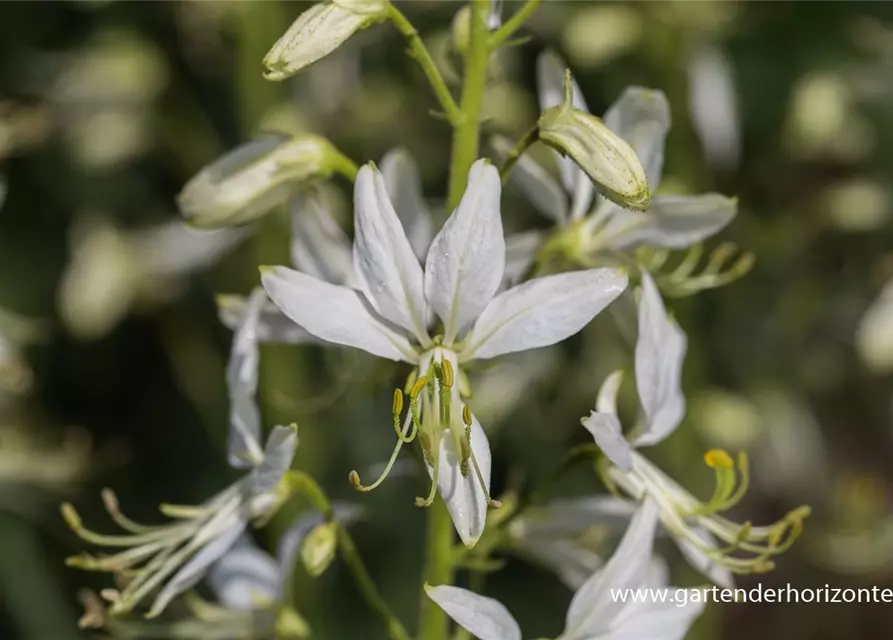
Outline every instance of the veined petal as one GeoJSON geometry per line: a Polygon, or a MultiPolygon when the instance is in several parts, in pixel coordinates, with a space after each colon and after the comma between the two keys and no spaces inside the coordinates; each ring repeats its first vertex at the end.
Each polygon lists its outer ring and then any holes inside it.
{"type": "Polygon", "coordinates": [[[266,295],[263,289],[258,287],[252,293],[248,300],[242,322],[236,331],[233,340],[227,371],[227,383],[230,400],[230,426],[228,438],[228,458],[230,465],[236,468],[248,468],[260,463],[263,457],[260,442],[260,417],[255,398],[259,371],[259,355],[256,332],[261,309],[266,301],[266,295]]]}
{"type": "Polygon", "coordinates": [[[506,261],[504,275],[504,282],[513,285],[523,278],[533,263],[537,251],[544,241],[544,233],[534,230],[512,235],[506,238],[506,261]]]}
{"type": "Polygon", "coordinates": [[[276,267],[262,276],[264,286],[272,301],[292,320],[323,341],[357,348],[383,358],[413,362],[416,358],[410,343],[406,338],[389,327],[368,309],[359,293],[347,287],[329,284],[296,271],[282,267],[276,267]]]}
{"type": "Polygon", "coordinates": [[[591,577],[574,596],[568,611],[565,630],[560,640],[585,640],[599,635],[612,628],[612,623],[628,604],[614,601],[610,590],[636,589],[644,583],[650,566],[654,536],[658,520],[658,506],[647,497],[631,522],[615,553],[602,569],[591,577]]]}
{"type": "MultiPolygon", "coordinates": [[[[300,344],[317,343],[321,341],[285,316],[265,295],[265,303],[261,308],[255,331],[256,340],[261,343],[272,342],[291,344],[300,344]]],[[[235,330],[243,323],[247,308],[247,298],[235,295],[222,295],[217,297],[218,315],[220,320],[227,328],[235,330]]]]}
{"type": "Polygon", "coordinates": [[[681,373],[687,346],[686,334],[668,316],[655,283],[647,272],[642,272],[641,297],[639,303],[639,332],[635,350],[636,381],[640,404],[645,417],[645,430],[634,440],[633,445],[638,447],[656,444],[665,438],[676,429],[684,416],[686,403],[681,387],[681,373]]]}
{"type": "Polygon", "coordinates": [[[498,295],[486,308],[475,323],[460,354],[460,359],[489,358],[508,353],[546,346],[559,342],[578,332],[623,291],[627,284],[627,276],[617,269],[602,268],[560,274],[531,280],[498,295]]]}
{"type": "Polygon", "coordinates": [[[354,258],[360,288],[377,312],[386,319],[414,333],[424,345],[428,338],[426,325],[427,309],[424,293],[424,281],[422,269],[390,200],[383,177],[372,164],[361,167],[355,182],[355,229],[354,258]]]}
{"type": "MultiPolygon", "coordinates": [[[[560,184],[538,163],[527,154],[523,154],[517,160],[509,176],[510,181],[520,189],[536,210],[557,224],[563,226],[569,221],[568,199],[560,184]]],[[[500,136],[496,136],[490,141],[497,153],[503,157],[507,156],[513,146],[511,142],[500,136]]],[[[592,183],[580,170],[587,182],[592,183]]]]}
{"type": "MultiPolygon", "coordinates": [[[[469,459],[467,476],[463,476],[461,469],[461,456],[450,433],[445,433],[441,440],[439,456],[438,490],[448,509],[461,540],[469,548],[475,545],[484,531],[488,507],[487,498],[473,465],[469,459]]],[[[491,457],[489,445],[486,435],[476,417],[472,416],[471,439],[471,450],[476,459],[488,493],[489,489],[491,466],[491,457]]],[[[434,473],[432,468],[427,466],[430,475],[434,473]]]]}
{"type": "Polygon", "coordinates": [[[715,193],[709,193],[693,196],[681,196],[661,195],[653,198],[651,208],[645,214],[638,214],[645,223],[631,227],[629,231],[617,237],[612,246],[619,249],[641,244],[672,249],[686,248],[719,232],[733,220],[737,212],[737,199],[728,197],[715,193]]]}
{"type": "Polygon", "coordinates": [[[333,217],[322,193],[317,189],[296,192],[290,203],[292,231],[291,236],[291,256],[294,266],[300,271],[327,282],[351,286],[354,280],[352,248],[349,239],[333,217]]]}
{"type": "Polygon", "coordinates": [[[427,257],[425,269],[425,296],[445,325],[445,344],[450,344],[462,329],[478,316],[492,299],[502,280],[505,264],[505,246],[500,210],[501,185],[498,171],[485,160],[477,160],[470,170],[467,187],[460,203],[433,241],[427,257]]]}
{"type": "Polygon", "coordinates": [[[298,443],[297,427],[275,426],[269,436],[264,450],[262,462],[251,472],[251,490],[255,496],[275,489],[286,472],[291,466],[298,443]]]}
{"type": "Polygon", "coordinates": [[[503,605],[494,599],[482,596],[461,588],[447,585],[433,586],[425,585],[426,594],[458,624],[481,640],[522,640],[520,628],[514,618],[503,605]]]}
{"type": "Polygon", "coordinates": [[[616,398],[622,379],[622,371],[616,371],[605,380],[598,395],[597,409],[581,420],[582,424],[592,435],[596,443],[606,456],[624,472],[632,471],[631,447],[624,437],[621,424],[616,412],[616,398]]]}
{"type": "Polygon", "coordinates": [[[671,123],[669,105],[662,91],[633,86],[627,88],[617,101],[605,113],[604,121],[607,126],[631,145],[644,167],[650,191],[654,193],[657,189],[661,178],[664,154],[664,142],[671,123]]]}
{"type": "Polygon", "coordinates": [[[208,574],[208,582],[216,593],[220,602],[229,608],[241,610],[250,610],[257,607],[258,603],[263,601],[274,602],[280,594],[281,577],[278,565],[270,555],[256,546],[249,539],[243,544],[238,544],[213,565],[208,574]]]}
{"type": "Polygon", "coordinates": [[[424,259],[433,236],[433,224],[430,212],[424,200],[418,168],[411,154],[406,149],[398,148],[387,153],[381,161],[381,172],[390,198],[412,248],[419,260],[424,259]]]}

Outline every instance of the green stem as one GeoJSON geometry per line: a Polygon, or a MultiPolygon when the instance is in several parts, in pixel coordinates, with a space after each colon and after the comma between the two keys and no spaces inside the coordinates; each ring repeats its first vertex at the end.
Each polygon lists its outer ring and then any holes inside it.
{"type": "Polygon", "coordinates": [[[537,141],[539,137],[539,129],[537,124],[534,124],[508,153],[500,170],[500,176],[504,184],[512,168],[519,158],[525,153],[527,149],[537,141]]]}
{"type": "Polygon", "coordinates": [[[359,169],[358,165],[351,159],[336,149],[333,162],[335,171],[346,177],[349,181],[354,182],[359,169]]]}
{"type": "Polygon", "coordinates": [[[355,582],[370,609],[381,619],[391,640],[410,640],[410,636],[402,624],[390,608],[378,589],[358,552],[355,544],[346,528],[334,520],[334,513],[331,502],[317,482],[310,476],[304,472],[292,470],[288,472],[287,481],[291,490],[306,496],[322,514],[325,520],[336,523],[339,553],[352,574],[355,582]]]}
{"type": "Polygon", "coordinates": [[[431,56],[415,28],[404,15],[393,3],[389,5],[389,16],[394,25],[407,39],[409,43],[409,54],[417,60],[430,83],[434,92],[450,123],[455,126],[462,120],[462,113],[445,82],[431,56]]]}
{"type": "Polygon", "coordinates": [[[491,49],[490,44],[490,34],[486,26],[486,18],[489,8],[489,0],[471,0],[471,39],[466,61],[464,79],[461,98],[461,118],[454,131],[452,146],[452,156],[448,195],[448,209],[454,209],[460,201],[466,185],[468,172],[478,156],[480,131],[479,124],[491,49]]]}
{"type": "Polygon", "coordinates": [[[520,10],[514,13],[510,19],[501,27],[492,34],[490,38],[490,47],[495,48],[505,43],[524,23],[536,10],[542,2],[542,0],[527,0],[520,10]]]}
{"type": "MultiPolygon", "coordinates": [[[[428,519],[426,537],[426,549],[425,582],[433,586],[446,584],[450,585],[453,581],[454,570],[452,546],[454,525],[443,500],[438,496],[428,509],[428,519]]],[[[447,640],[447,616],[423,591],[420,604],[419,640],[447,640]]]]}

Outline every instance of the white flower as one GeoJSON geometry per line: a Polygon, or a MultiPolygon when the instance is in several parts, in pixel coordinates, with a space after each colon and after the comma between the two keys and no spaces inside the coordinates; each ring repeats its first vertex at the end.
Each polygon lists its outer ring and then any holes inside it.
{"type": "Polygon", "coordinates": [[[866,310],[859,323],[856,334],[856,345],[858,353],[863,362],[873,371],[880,373],[884,373],[893,369],[893,278],[885,284],[877,298],[866,310]]]}
{"type": "Polygon", "coordinates": [[[112,601],[111,614],[129,612],[144,599],[158,590],[147,616],[154,617],[161,613],[174,598],[199,582],[210,567],[234,545],[251,521],[264,521],[274,514],[285,497],[286,486],[281,482],[291,464],[298,441],[296,427],[274,427],[262,449],[259,439],[260,420],[254,400],[257,377],[257,345],[253,338],[261,305],[266,298],[259,288],[251,297],[244,322],[234,337],[228,380],[232,401],[229,453],[231,466],[250,469],[248,474],[200,506],[163,505],[160,511],[176,520],[169,525],[154,526],[139,525],[123,515],[112,492],[103,491],[105,507],[116,523],[128,533],[124,535],[101,535],[84,528],[77,513],[70,504],[63,505],[62,512],[69,526],[85,541],[98,545],[126,549],[114,555],[95,557],[86,554],[70,558],[67,564],[84,569],[127,574],[130,578],[122,592],[106,592],[112,601]]]}
{"type": "Polygon", "coordinates": [[[266,55],[263,62],[267,70],[264,77],[269,80],[283,80],[332,52],[357,32],[387,18],[390,3],[386,0],[328,0],[316,4],[300,15],[266,55]]]}
{"type": "Polygon", "coordinates": [[[703,45],[694,49],[689,59],[687,66],[689,85],[689,114],[708,162],[713,166],[730,170],[737,165],[740,153],[740,129],[737,103],[738,99],[733,71],[727,58],[722,51],[712,45],[703,45]]]}
{"type": "MultiPolygon", "coordinates": [[[[384,178],[372,164],[361,168],[356,180],[354,261],[357,289],[333,284],[281,266],[266,271],[262,280],[271,299],[288,317],[322,341],[358,348],[381,357],[413,364],[415,380],[402,430],[399,423],[403,404],[402,393],[395,400],[395,427],[402,432],[393,459],[404,441],[419,436],[430,474],[447,504],[463,543],[472,547],[483,531],[489,497],[490,451],[484,431],[460,395],[457,380],[467,362],[554,344],[578,332],[626,287],[626,276],[616,270],[602,269],[575,272],[533,280],[496,295],[504,272],[505,248],[499,206],[501,188],[497,170],[481,159],[470,170],[467,189],[460,203],[430,245],[423,270],[390,199],[384,178]],[[444,325],[433,338],[429,331],[436,313],[444,325]]],[[[435,494],[422,502],[429,505],[435,494]]]]}
{"type": "MultiPolygon", "coordinates": [[[[565,629],[557,640],[624,640],[628,638],[655,640],[681,640],[704,607],[701,602],[688,602],[683,606],[675,602],[633,602],[629,597],[625,603],[611,595],[622,591],[658,587],[650,573],[653,541],[658,517],[658,507],[650,500],[646,500],[633,518],[617,550],[603,568],[591,576],[574,595],[566,616],[565,629]]],[[[497,601],[457,587],[425,585],[428,595],[456,622],[482,640],[522,640],[519,625],[505,607],[497,601]]]]}
{"type": "Polygon", "coordinates": [[[662,523],[676,540],[689,562],[716,583],[726,586],[733,584],[730,572],[747,573],[768,571],[774,566],[770,558],[786,550],[799,535],[808,510],[804,507],[794,510],[772,526],[752,527],[750,523],[738,524],[718,515],[736,504],[746,492],[748,483],[747,457],[741,454],[737,465],[725,451],[714,450],[705,454],[705,461],[717,474],[717,490],[707,503],[701,502],[655,466],[636,450],[662,442],[677,428],[684,416],[685,400],[681,388],[681,371],[686,349],[686,336],[668,316],[655,284],[647,273],[643,272],[638,321],[638,338],[635,351],[635,370],[640,412],[639,427],[629,436],[624,438],[616,407],[616,397],[622,378],[619,371],[608,377],[599,391],[596,409],[581,421],[610,462],[605,471],[608,480],[637,501],[649,497],[658,504],[662,523]],[[733,557],[734,552],[746,553],[749,557],[733,557]]]}
{"type": "MultiPolygon", "coordinates": [[[[691,246],[718,232],[735,217],[738,200],[714,193],[693,196],[653,195],[649,211],[630,211],[604,198],[593,205],[595,193],[593,183],[573,160],[556,154],[560,171],[560,183],[556,182],[544,169],[527,155],[520,157],[512,172],[513,180],[526,194],[536,209],[555,222],[562,231],[553,242],[562,243],[562,249],[583,264],[591,264],[596,254],[607,251],[621,251],[643,245],[668,249],[679,249],[691,246]]],[[[662,174],[665,138],[670,125],[669,105],[662,91],[630,86],[606,112],[603,122],[610,130],[628,142],[643,165],[651,193],[656,194],[662,174]]],[[[549,109],[561,103],[564,92],[565,64],[553,54],[546,51],[538,61],[539,100],[541,109],[549,109]]],[[[577,110],[589,111],[577,84],[572,81],[572,103],[577,110]]],[[[498,138],[493,141],[498,151],[505,154],[510,146],[498,138]]]]}

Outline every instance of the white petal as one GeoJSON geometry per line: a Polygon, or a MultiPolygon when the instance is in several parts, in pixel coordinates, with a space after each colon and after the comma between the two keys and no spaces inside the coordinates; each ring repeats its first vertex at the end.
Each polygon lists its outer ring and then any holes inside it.
{"type": "MultiPolygon", "coordinates": [[[[540,110],[544,111],[549,108],[560,105],[563,101],[564,96],[565,74],[567,67],[563,60],[553,52],[547,50],[540,55],[537,61],[537,84],[540,110]]],[[[583,172],[579,168],[571,159],[556,152],[555,156],[560,169],[563,184],[567,192],[574,193],[583,172]]],[[[572,77],[572,100],[573,106],[582,111],[589,113],[587,105],[576,81],[572,77]]]]}
{"type": "Polygon", "coordinates": [[[686,403],[681,387],[681,374],[687,346],[686,335],[668,316],[655,283],[647,272],[642,272],[641,298],[639,302],[639,330],[635,353],[636,381],[640,404],[645,417],[645,429],[633,443],[636,447],[657,444],[676,429],[684,416],[686,403]]]}
{"type": "Polygon", "coordinates": [[[421,181],[418,168],[410,153],[404,149],[395,149],[386,154],[381,163],[381,171],[388,193],[408,239],[416,255],[420,260],[424,259],[433,236],[433,224],[430,212],[423,198],[421,181]]]}
{"type": "Polygon", "coordinates": [[[622,531],[627,527],[638,506],[635,502],[606,495],[595,495],[578,498],[552,500],[541,508],[536,509],[531,515],[520,519],[524,535],[543,537],[576,536],[595,526],[602,526],[611,531],[622,531]]]}
{"type": "Polygon", "coordinates": [[[578,590],[594,572],[603,566],[604,562],[600,556],[574,540],[555,538],[528,537],[514,542],[524,553],[554,572],[561,581],[570,589],[574,591],[578,590]]]}
{"type": "MultiPolygon", "coordinates": [[[[687,601],[684,606],[680,602],[649,603],[631,607],[625,619],[607,633],[605,638],[611,640],[683,640],[694,621],[702,613],[704,606],[704,597],[698,601],[687,601]]],[[[678,588],[670,587],[673,592],[678,588]]]]}
{"type": "Polygon", "coordinates": [[[877,373],[883,373],[893,370],[893,277],[884,286],[878,296],[871,304],[860,319],[856,334],[856,346],[858,354],[870,370],[877,373]]]}
{"type": "Polygon", "coordinates": [[[205,268],[215,263],[229,250],[248,237],[249,233],[244,229],[228,229],[213,231],[207,231],[193,228],[180,221],[176,221],[130,232],[129,236],[134,251],[150,273],[157,276],[181,275],[205,268]]]}
{"type": "Polygon", "coordinates": [[[251,490],[256,495],[275,489],[286,472],[291,466],[298,443],[297,429],[293,426],[276,426],[269,435],[265,447],[262,461],[251,473],[251,490]]]}
{"type": "MultiPolygon", "coordinates": [[[[568,199],[560,184],[538,163],[527,154],[523,154],[518,159],[509,176],[511,183],[517,186],[527,198],[535,209],[551,220],[560,225],[565,225],[569,221],[568,199]]],[[[491,143],[496,151],[503,157],[507,156],[514,144],[499,135],[492,139],[491,143]]],[[[581,170],[579,174],[585,175],[581,170]]],[[[586,181],[591,183],[587,177],[586,181]]]]}
{"type": "Polygon", "coordinates": [[[239,326],[234,335],[227,370],[227,382],[230,400],[230,426],[228,438],[228,458],[230,465],[236,468],[252,467],[261,462],[263,455],[260,442],[260,416],[256,401],[256,394],[259,370],[259,355],[256,332],[260,311],[266,300],[266,295],[263,289],[259,287],[252,292],[246,306],[246,311],[239,326]]]}
{"type": "Polygon", "coordinates": [[[271,556],[251,543],[235,546],[211,567],[208,576],[208,582],[216,593],[221,603],[230,608],[241,610],[250,610],[256,608],[260,602],[274,602],[279,595],[281,579],[279,567],[271,556]]]}
{"type": "MultiPolygon", "coordinates": [[[[272,342],[291,344],[321,343],[318,339],[284,315],[273,303],[267,300],[261,309],[257,323],[255,333],[257,341],[261,343],[272,342]]],[[[237,329],[244,321],[247,305],[247,299],[241,296],[229,295],[217,296],[218,317],[225,326],[233,330],[237,329]]]]}
{"type": "Polygon", "coordinates": [[[352,249],[349,239],[334,218],[322,192],[316,189],[297,192],[290,202],[291,222],[291,256],[294,266],[300,271],[330,283],[351,285],[353,281],[353,262],[352,249]]]}
{"type": "Polygon", "coordinates": [[[700,140],[708,161],[713,166],[727,169],[737,166],[740,150],[740,132],[737,102],[738,98],[732,68],[727,59],[720,50],[708,45],[702,45],[695,50],[688,62],[689,92],[689,111],[693,126],[700,140]]]}
{"type": "Polygon", "coordinates": [[[425,585],[426,594],[458,624],[481,640],[522,640],[521,631],[516,621],[504,606],[494,599],[482,596],[461,588],[446,585],[434,586],[425,585]]]}
{"type": "MultiPolygon", "coordinates": [[[[685,539],[673,537],[681,552],[691,566],[718,586],[726,588],[734,588],[735,582],[732,573],[726,568],[718,564],[707,555],[699,545],[685,539]]],[[[702,528],[694,527],[691,531],[701,539],[701,545],[710,548],[716,549],[721,546],[716,539],[708,532],[702,528]]]]}
{"type": "Polygon", "coordinates": [[[678,196],[664,195],[653,197],[651,208],[645,213],[637,215],[639,220],[643,222],[618,237],[611,243],[613,247],[619,249],[637,245],[647,245],[672,249],[686,248],[716,234],[733,220],[737,212],[737,199],[728,197],[715,193],[708,193],[694,196],[678,196]]]}
{"type": "Polygon", "coordinates": [[[596,636],[611,628],[613,621],[627,605],[621,602],[615,602],[611,596],[611,590],[640,588],[645,581],[651,560],[653,541],[658,520],[658,507],[652,500],[646,499],[632,520],[615,553],[602,569],[591,577],[587,582],[574,596],[568,611],[565,631],[562,640],[582,640],[596,636]]]}
{"type": "Polygon", "coordinates": [[[421,266],[414,253],[388,195],[384,180],[378,170],[371,164],[361,168],[356,178],[354,195],[355,207],[355,225],[354,260],[359,286],[376,311],[384,318],[414,333],[423,343],[427,338],[426,320],[427,307],[424,295],[424,280],[421,266]]]}
{"type": "Polygon", "coordinates": [[[540,232],[535,230],[515,234],[506,238],[506,261],[504,275],[504,282],[512,286],[524,277],[533,263],[537,251],[544,241],[544,235],[540,232]]]}
{"type": "Polygon", "coordinates": [[[383,358],[412,362],[416,359],[412,347],[406,338],[389,327],[368,309],[363,298],[358,292],[346,287],[329,284],[293,270],[281,267],[276,267],[262,276],[264,286],[271,300],[292,320],[322,341],[358,348],[383,358]]]}
{"type": "MultiPolygon", "coordinates": [[[[486,496],[471,459],[468,463],[468,476],[463,476],[461,470],[461,459],[453,438],[450,433],[445,433],[442,438],[439,455],[438,490],[448,509],[461,540],[469,548],[475,545],[483,532],[486,520],[488,506],[486,496]]],[[[488,440],[476,417],[472,416],[471,439],[471,448],[489,492],[491,465],[491,457],[488,440]]],[[[426,465],[429,475],[433,475],[433,469],[426,465]]],[[[453,405],[455,411],[459,403],[453,405]]]]}
{"type": "Polygon", "coordinates": [[[479,315],[490,301],[497,290],[503,276],[505,261],[505,244],[500,213],[501,186],[498,171],[485,160],[477,160],[470,170],[467,187],[460,203],[433,241],[427,257],[425,272],[425,296],[445,325],[445,343],[450,344],[461,330],[479,315]]]}
{"type": "Polygon", "coordinates": [[[565,273],[531,280],[498,295],[486,308],[475,323],[460,354],[463,360],[475,358],[491,358],[503,354],[546,346],[559,342],[578,332],[623,291],[627,284],[627,276],[617,269],[603,268],[565,273]]]}
{"type": "Polygon", "coordinates": [[[582,424],[592,435],[596,443],[606,456],[624,472],[628,472],[632,470],[631,448],[624,437],[621,424],[616,412],[616,398],[622,379],[622,372],[618,371],[611,374],[604,382],[599,393],[596,411],[592,411],[589,416],[582,419],[582,424]]]}
{"type": "Polygon", "coordinates": [[[618,100],[609,108],[604,117],[605,124],[633,147],[645,170],[649,188],[653,194],[657,189],[661,178],[664,154],[664,142],[671,123],[669,105],[665,96],[661,91],[632,86],[627,88],[618,100]]]}

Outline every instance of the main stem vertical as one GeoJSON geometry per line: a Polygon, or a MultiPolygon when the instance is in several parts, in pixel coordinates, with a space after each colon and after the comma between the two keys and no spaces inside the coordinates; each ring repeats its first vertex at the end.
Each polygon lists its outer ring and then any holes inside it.
{"type": "MultiPolygon", "coordinates": [[[[455,127],[452,145],[448,198],[448,209],[456,207],[466,187],[467,175],[479,152],[479,124],[487,75],[490,52],[490,34],[486,26],[486,16],[489,9],[489,0],[471,0],[471,38],[466,60],[461,100],[461,116],[455,127]]],[[[432,585],[452,584],[454,571],[452,555],[453,537],[453,525],[448,510],[439,496],[428,509],[426,548],[425,582],[432,585]]],[[[420,606],[419,640],[448,640],[447,615],[423,593],[420,606]]]]}

